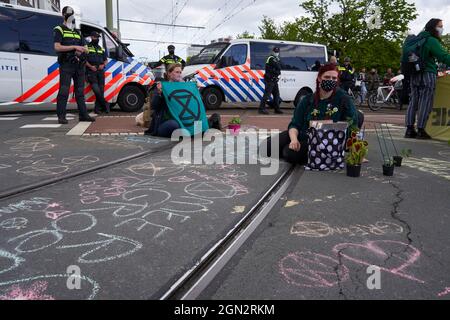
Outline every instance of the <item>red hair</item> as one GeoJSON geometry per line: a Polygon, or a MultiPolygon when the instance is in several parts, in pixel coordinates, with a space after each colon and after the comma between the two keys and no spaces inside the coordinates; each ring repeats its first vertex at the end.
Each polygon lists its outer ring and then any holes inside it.
{"type": "MultiPolygon", "coordinates": [[[[320,68],[318,74],[316,81],[316,91],[314,97],[315,108],[316,107],[318,107],[320,98],[320,85],[319,80],[322,75],[327,72],[331,71],[335,71],[339,74],[338,68],[336,64],[332,63],[327,63],[320,68]]],[[[335,88],[331,96],[332,99],[336,93],[337,88],[335,88]]],[[[339,84],[339,78],[338,80],[338,86],[339,84]]]]}

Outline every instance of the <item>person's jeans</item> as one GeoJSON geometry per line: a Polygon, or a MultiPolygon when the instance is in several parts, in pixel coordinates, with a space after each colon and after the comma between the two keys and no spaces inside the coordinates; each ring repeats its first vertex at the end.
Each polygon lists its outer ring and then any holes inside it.
{"type": "Polygon", "coordinates": [[[177,121],[173,120],[168,120],[160,124],[157,130],[157,136],[167,138],[171,138],[172,134],[175,130],[180,129],[180,127],[177,121]]]}
{"type": "Polygon", "coordinates": [[[361,84],[361,103],[365,103],[364,102],[366,99],[368,91],[367,90],[366,84],[363,81],[361,84]]]}

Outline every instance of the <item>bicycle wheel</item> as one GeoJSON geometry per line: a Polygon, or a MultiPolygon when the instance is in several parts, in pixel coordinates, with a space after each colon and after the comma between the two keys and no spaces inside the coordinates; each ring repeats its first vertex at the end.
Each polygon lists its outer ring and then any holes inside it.
{"type": "Polygon", "coordinates": [[[384,103],[382,101],[381,104],[378,100],[378,93],[376,92],[374,92],[370,94],[368,98],[368,103],[370,110],[375,111],[379,111],[384,103]]]}

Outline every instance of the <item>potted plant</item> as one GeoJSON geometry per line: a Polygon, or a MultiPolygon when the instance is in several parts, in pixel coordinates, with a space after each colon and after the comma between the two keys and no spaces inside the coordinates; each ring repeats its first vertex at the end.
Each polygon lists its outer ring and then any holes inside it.
{"type": "Polygon", "coordinates": [[[394,169],[395,167],[393,158],[387,158],[384,160],[383,169],[383,175],[386,176],[393,176],[394,174],[394,169]]]}
{"type": "Polygon", "coordinates": [[[368,142],[363,140],[358,139],[357,132],[354,131],[351,136],[348,140],[346,146],[348,150],[345,157],[347,169],[347,176],[352,177],[360,177],[361,169],[361,165],[364,159],[368,153],[368,142]]]}
{"type": "Polygon", "coordinates": [[[229,122],[228,127],[232,133],[233,134],[239,134],[241,127],[241,125],[242,121],[240,117],[235,117],[229,122]]]}
{"type": "Polygon", "coordinates": [[[394,164],[396,167],[400,167],[402,166],[402,162],[404,158],[408,158],[411,156],[412,152],[412,150],[410,149],[402,149],[401,152],[401,156],[397,156],[399,155],[393,157],[394,164]]]}

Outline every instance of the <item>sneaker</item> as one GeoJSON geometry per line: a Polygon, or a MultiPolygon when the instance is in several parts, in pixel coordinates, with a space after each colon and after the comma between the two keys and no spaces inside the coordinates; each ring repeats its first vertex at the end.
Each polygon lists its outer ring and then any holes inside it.
{"type": "Polygon", "coordinates": [[[275,109],[275,114],[283,114],[284,112],[280,109],[275,109]]]}
{"type": "Polygon", "coordinates": [[[414,127],[415,126],[409,126],[408,125],[407,130],[405,134],[405,138],[406,138],[410,139],[415,138],[417,137],[417,133],[414,127]]]}
{"type": "Polygon", "coordinates": [[[424,140],[428,140],[432,139],[431,136],[428,135],[424,129],[419,128],[417,134],[416,138],[419,139],[424,140]]]}
{"type": "Polygon", "coordinates": [[[269,111],[266,109],[259,109],[258,113],[261,114],[265,115],[269,115],[269,111]]]}
{"type": "Polygon", "coordinates": [[[87,117],[80,118],[79,121],[82,122],[95,122],[95,119],[89,116],[85,116],[87,117]]]}
{"type": "Polygon", "coordinates": [[[65,118],[59,118],[58,121],[59,124],[64,124],[62,125],[68,124],[68,120],[65,118]]]}

